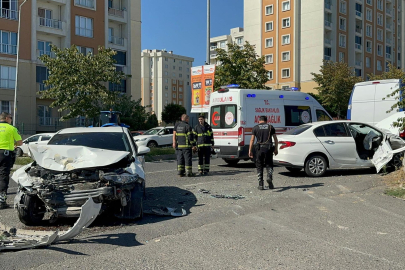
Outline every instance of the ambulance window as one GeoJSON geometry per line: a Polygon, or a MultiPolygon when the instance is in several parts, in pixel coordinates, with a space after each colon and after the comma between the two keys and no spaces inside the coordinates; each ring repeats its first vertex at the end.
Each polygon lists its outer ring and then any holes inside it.
{"type": "Polygon", "coordinates": [[[317,120],[318,121],[328,121],[332,120],[326,113],[325,111],[321,110],[316,110],[317,120]]]}
{"type": "Polygon", "coordinates": [[[234,127],[237,123],[237,114],[236,105],[218,105],[216,106],[212,106],[211,109],[211,126],[213,129],[226,128],[230,128],[234,127]]]}
{"type": "Polygon", "coordinates": [[[285,114],[285,125],[288,126],[299,126],[299,125],[308,123],[312,122],[312,120],[311,111],[309,106],[284,106],[285,114]]]}

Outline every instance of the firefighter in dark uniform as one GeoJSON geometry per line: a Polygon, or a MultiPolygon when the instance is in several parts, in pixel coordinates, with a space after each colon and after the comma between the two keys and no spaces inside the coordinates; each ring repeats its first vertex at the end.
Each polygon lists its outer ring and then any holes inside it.
{"type": "Polygon", "coordinates": [[[12,117],[9,113],[4,112],[0,114],[0,209],[7,207],[6,201],[7,197],[7,191],[9,183],[9,178],[10,172],[14,162],[12,158],[15,158],[14,153],[15,146],[22,146],[22,139],[15,127],[11,125],[12,117]]]}
{"type": "Polygon", "coordinates": [[[278,141],[276,136],[274,127],[267,123],[267,116],[260,116],[259,120],[259,124],[254,127],[252,131],[252,136],[250,141],[249,150],[249,157],[253,158],[253,145],[256,138],[258,143],[255,146],[256,165],[259,184],[258,189],[260,190],[264,190],[263,182],[263,170],[265,165],[267,172],[267,176],[266,180],[269,186],[269,189],[274,189],[273,180],[273,152],[276,156],[278,153],[278,141]],[[274,140],[275,146],[273,147],[272,139],[274,140]]]}
{"type": "Polygon", "coordinates": [[[185,176],[190,177],[195,176],[192,172],[192,150],[197,150],[195,144],[193,131],[191,127],[188,123],[190,117],[184,113],[181,117],[181,121],[177,123],[174,128],[173,137],[173,146],[176,150],[177,157],[178,171],[178,175],[181,177],[185,176]]]}
{"type": "Polygon", "coordinates": [[[197,143],[199,161],[198,162],[198,170],[200,175],[208,175],[210,168],[210,164],[211,148],[214,144],[213,132],[211,126],[205,122],[205,118],[204,115],[200,115],[198,119],[199,123],[195,126],[194,131],[196,137],[197,143]]]}

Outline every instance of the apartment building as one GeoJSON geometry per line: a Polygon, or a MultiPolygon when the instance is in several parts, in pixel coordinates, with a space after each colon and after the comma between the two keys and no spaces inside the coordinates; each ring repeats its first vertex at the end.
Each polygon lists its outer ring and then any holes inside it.
{"type": "Polygon", "coordinates": [[[267,85],[274,89],[293,87],[298,87],[305,92],[314,92],[315,83],[311,72],[318,73],[324,59],[334,61],[344,61],[350,66],[355,68],[355,73],[367,80],[368,74],[379,74],[386,70],[389,62],[399,68],[404,68],[404,55],[401,51],[404,47],[404,17],[405,0],[244,0],[244,19],[245,39],[256,46],[257,54],[265,56],[269,80],[267,85]]]}
{"type": "Polygon", "coordinates": [[[161,122],[161,114],[167,104],[172,103],[181,105],[185,107],[187,112],[190,112],[191,108],[191,99],[190,70],[193,64],[194,58],[174,54],[173,51],[159,50],[152,50],[144,49],[141,54],[141,90],[142,106],[149,106],[148,111],[156,114],[158,121],[161,122]]]}
{"type": "Polygon", "coordinates": [[[45,90],[43,81],[47,79],[48,73],[46,68],[38,57],[44,54],[54,57],[50,50],[51,43],[62,49],[75,44],[82,53],[96,53],[99,46],[109,47],[116,50],[117,69],[133,76],[117,85],[109,84],[109,89],[132,95],[135,99],[140,98],[140,76],[141,26],[140,0],[27,0],[21,11],[21,18],[18,17],[18,6],[23,0],[0,0],[0,91],[1,111],[14,112],[14,92],[16,80],[16,66],[18,21],[21,20],[18,85],[17,94],[17,126],[22,134],[31,134],[42,132],[55,131],[65,127],[83,124],[78,119],[65,122],[58,121],[61,115],[56,108],[50,108],[51,100],[39,99],[38,91],[45,90]]]}
{"type": "Polygon", "coordinates": [[[216,49],[219,48],[223,49],[226,51],[228,51],[227,43],[233,43],[237,44],[243,48],[244,40],[244,32],[243,28],[237,27],[238,28],[234,28],[230,29],[230,35],[224,35],[211,38],[210,39],[210,63],[206,63],[209,64],[217,64],[216,58],[217,56],[216,49]]]}

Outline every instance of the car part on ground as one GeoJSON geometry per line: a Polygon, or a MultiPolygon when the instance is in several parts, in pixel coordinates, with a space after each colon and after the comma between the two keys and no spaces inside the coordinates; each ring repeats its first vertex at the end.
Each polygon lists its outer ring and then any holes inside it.
{"type": "Polygon", "coordinates": [[[80,216],[73,226],[67,232],[47,232],[41,231],[39,232],[23,230],[18,230],[14,228],[10,228],[0,223],[0,231],[4,231],[0,236],[0,251],[5,250],[16,250],[27,249],[44,246],[48,246],[54,243],[67,240],[73,238],[78,235],[94,221],[98,215],[101,209],[101,203],[95,203],[91,197],[82,205],[80,216]]]}

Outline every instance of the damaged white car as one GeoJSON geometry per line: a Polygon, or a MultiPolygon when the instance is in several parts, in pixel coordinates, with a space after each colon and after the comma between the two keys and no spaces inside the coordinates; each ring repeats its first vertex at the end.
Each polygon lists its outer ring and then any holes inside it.
{"type": "Polygon", "coordinates": [[[142,218],[143,212],[143,199],[145,191],[145,176],[143,155],[151,150],[146,147],[137,147],[129,131],[122,127],[101,127],[99,128],[70,128],[61,130],[53,136],[51,140],[45,145],[29,145],[31,156],[35,161],[20,168],[12,175],[12,179],[18,183],[19,188],[14,203],[17,208],[20,221],[27,225],[37,225],[41,223],[46,212],[50,213],[52,220],[62,217],[78,217],[82,206],[90,197],[97,203],[102,203],[101,212],[108,209],[112,210],[116,217],[128,219],[142,218]]]}

